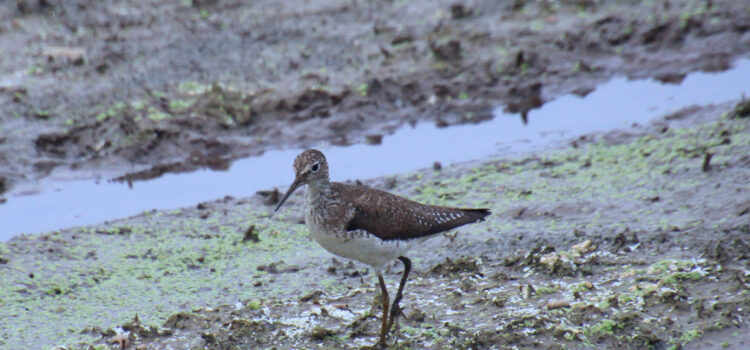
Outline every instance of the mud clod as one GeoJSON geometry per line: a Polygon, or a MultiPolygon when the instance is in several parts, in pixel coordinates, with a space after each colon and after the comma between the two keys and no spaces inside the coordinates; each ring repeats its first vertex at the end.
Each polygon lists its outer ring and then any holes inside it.
{"type": "Polygon", "coordinates": [[[368,327],[369,323],[369,319],[374,318],[374,317],[366,315],[353,321],[348,327],[351,330],[349,334],[350,338],[356,338],[361,337],[368,336],[369,332],[368,327]]]}
{"type": "Polygon", "coordinates": [[[450,41],[440,44],[432,42],[429,43],[430,48],[435,56],[436,57],[441,60],[448,61],[457,61],[461,59],[461,42],[457,40],[450,40],[450,41]]]}
{"type": "Polygon", "coordinates": [[[713,156],[713,153],[706,152],[704,155],[702,166],[702,170],[703,172],[707,172],[711,170],[712,167],[710,163],[713,156]]]}
{"type": "Polygon", "coordinates": [[[379,145],[382,143],[383,135],[378,134],[374,134],[372,135],[367,135],[365,136],[366,142],[369,145],[379,145]]]}
{"type": "Polygon", "coordinates": [[[260,240],[258,232],[254,225],[252,225],[246,230],[245,231],[243,237],[242,242],[246,242],[250,241],[254,243],[256,243],[260,242],[260,240]]]}
{"type": "Polygon", "coordinates": [[[266,191],[258,191],[257,194],[261,196],[263,199],[263,204],[270,206],[273,206],[277,204],[281,198],[281,194],[277,188],[272,189],[274,190],[266,191]]]}
{"type": "Polygon", "coordinates": [[[473,11],[465,7],[465,5],[461,3],[456,3],[452,5],[451,4],[450,10],[452,19],[462,19],[471,16],[473,11]]]}
{"type": "Polygon", "coordinates": [[[426,318],[426,314],[421,310],[415,307],[414,306],[411,313],[406,317],[410,320],[411,320],[415,322],[424,322],[426,318]]]}
{"type": "Polygon", "coordinates": [[[243,319],[235,319],[224,325],[228,330],[215,333],[202,333],[207,336],[201,338],[209,349],[256,348],[262,345],[272,343],[275,338],[273,332],[276,328],[276,325],[268,322],[243,319]]]}
{"type": "Polygon", "coordinates": [[[320,341],[326,340],[327,338],[335,336],[336,334],[335,332],[329,329],[325,328],[321,326],[317,326],[311,330],[309,335],[313,340],[320,341]]]}
{"type": "Polygon", "coordinates": [[[216,343],[216,338],[215,334],[209,332],[205,332],[201,334],[201,337],[207,345],[211,345],[215,343],[216,343]]]}
{"type": "Polygon", "coordinates": [[[654,78],[663,83],[676,84],[681,84],[686,77],[686,74],[682,73],[665,73],[655,76],[657,77],[654,78]]]}
{"type": "Polygon", "coordinates": [[[158,337],[162,337],[169,336],[173,334],[173,330],[166,328],[161,328],[153,326],[148,326],[141,324],[141,323],[137,315],[136,315],[133,320],[121,326],[123,330],[134,334],[143,339],[158,337]]]}
{"type": "Polygon", "coordinates": [[[297,266],[291,265],[286,267],[284,261],[279,261],[277,262],[271,263],[267,265],[261,265],[257,267],[257,271],[263,271],[271,274],[288,273],[296,272],[301,269],[297,266]]]}
{"type": "Polygon", "coordinates": [[[508,340],[504,334],[498,332],[490,331],[480,331],[474,333],[458,346],[462,349],[486,349],[499,344],[507,344],[509,340],[508,340]]]}
{"type": "Polygon", "coordinates": [[[456,260],[449,259],[451,258],[446,258],[445,262],[436,265],[431,269],[431,273],[440,275],[445,276],[452,275],[456,275],[462,273],[479,273],[479,266],[476,258],[472,257],[464,257],[456,260]]]}
{"type": "Polygon", "coordinates": [[[735,118],[746,118],[750,117],[750,99],[746,98],[743,97],[743,98],[734,108],[730,115],[735,118]]]}
{"type": "Polygon", "coordinates": [[[622,250],[628,252],[629,252],[630,248],[626,246],[628,245],[641,243],[637,235],[634,231],[628,238],[627,234],[630,234],[630,229],[626,228],[625,230],[619,232],[612,240],[612,246],[615,252],[622,250]]]}
{"type": "Polygon", "coordinates": [[[415,40],[414,35],[410,33],[402,33],[395,35],[391,42],[392,45],[398,45],[406,43],[409,43],[415,40]]]}
{"type": "Polygon", "coordinates": [[[185,312],[181,312],[173,315],[168,318],[165,322],[163,326],[167,328],[176,329],[189,329],[193,328],[197,324],[203,324],[204,320],[198,315],[190,313],[185,312]]]}
{"type": "Polygon", "coordinates": [[[323,294],[323,291],[319,290],[315,290],[317,291],[310,292],[309,294],[305,295],[300,298],[300,302],[310,302],[315,304],[319,303],[320,298],[323,294]]]}

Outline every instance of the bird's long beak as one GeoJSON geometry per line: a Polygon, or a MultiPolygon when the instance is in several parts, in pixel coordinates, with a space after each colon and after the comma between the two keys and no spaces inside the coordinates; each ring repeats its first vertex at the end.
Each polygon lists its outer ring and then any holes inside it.
{"type": "Polygon", "coordinates": [[[275,211],[279,211],[278,210],[282,205],[295,190],[303,184],[303,181],[298,177],[297,177],[289,188],[288,190],[280,201],[275,210],[275,211]]]}

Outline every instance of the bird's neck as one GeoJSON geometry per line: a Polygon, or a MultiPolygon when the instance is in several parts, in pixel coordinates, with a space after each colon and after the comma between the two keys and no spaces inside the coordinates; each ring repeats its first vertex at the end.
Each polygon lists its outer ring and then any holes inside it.
{"type": "Polygon", "coordinates": [[[307,194],[308,198],[313,198],[321,196],[328,196],[332,191],[331,184],[328,179],[321,179],[312,181],[308,182],[308,187],[307,194]]]}

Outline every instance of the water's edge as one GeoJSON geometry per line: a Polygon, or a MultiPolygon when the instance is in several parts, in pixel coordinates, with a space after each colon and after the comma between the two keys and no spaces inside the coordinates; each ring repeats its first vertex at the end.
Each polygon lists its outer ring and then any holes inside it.
{"type": "MultiPolygon", "coordinates": [[[[656,117],[692,105],[714,104],[738,98],[750,91],[743,77],[750,77],[750,59],[736,61],[733,69],[718,73],[692,73],[679,85],[665,85],[652,80],[629,81],[624,78],[614,78],[583,98],[572,95],[560,97],[529,113],[530,125],[523,125],[517,115],[505,114],[500,107],[494,111],[495,118],[485,123],[439,128],[430,124],[420,124],[415,127],[404,127],[392,135],[384,137],[381,146],[360,145],[342,146],[320,145],[332,165],[332,178],[336,180],[367,178],[411,171],[431,166],[436,160],[447,164],[545,148],[563,140],[585,134],[628,127],[634,123],[645,124],[656,117]]],[[[228,171],[202,170],[190,173],[170,174],[150,181],[136,182],[130,189],[127,184],[90,180],[43,182],[38,185],[44,189],[38,194],[26,195],[10,192],[6,203],[0,206],[0,240],[5,241],[21,233],[35,233],[75,226],[91,224],[136,214],[146,210],[182,207],[226,196],[246,197],[259,190],[288,185],[292,179],[291,162],[300,149],[268,151],[264,155],[235,161],[228,171]]]]}

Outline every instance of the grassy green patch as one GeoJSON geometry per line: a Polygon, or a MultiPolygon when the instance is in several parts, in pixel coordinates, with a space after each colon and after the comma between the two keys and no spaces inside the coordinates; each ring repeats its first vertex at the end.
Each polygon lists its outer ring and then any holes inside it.
{"type": "Polygon", "coordinates": [[[206,91],[209,87],[205,85],[199,84],[201,83],[190,81],[186,81],[188,82],[183,82],[178,85],[177,89],[180,93],[187,94],[197,94],[206,91]]]}
{"type": "Polygon", "coordinates": [[[690,330],[683,333],[678,340],[682,345],[684,345],[692,341],[701,337],[702,336],[702,332],[698,330],[694,329],[695,330],[690,330]]]}
{"type": "Polygon", "coordinates": [[[126,106],[127,105],[123,102],[117,102],[108,109],[105,111],[99,113],[95,118],[97,122],[102,122],[119,114],[126,106]]]}
{"type": "Polygon", "coordinates": [[[358,85],[356,89],[362,97],[367,96],[369,90],[369,86],[367,83],[363,83],[359,85],[358,85]]]}
{"type": "Polygon", "coordinates": [[[189,108],[195,104],[195,100],[193,100],[173,99],[169,101],[169,109],[173,111],[177,111],[184,110],[188,108],[189,108]]]}
{"type": "Polygon", "coordinates": [[[605,319],[600,322],[591,326],[584,328],[584,334],[588,337],[598,336],[605,335],[613,335],[617,329],[622,329],[622,325],[619,324],[615,321],[609,319],[605,319]]]}
{"type": "Polygon", "coordinates": [[[147,115],[147,118],[153,121],[159,121],[167,119],[171,116],[170,115],[166,113],[160,111],[152,107],[149,107],[147,115]]]}

